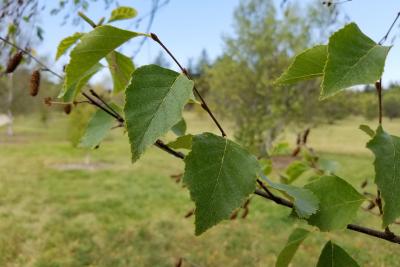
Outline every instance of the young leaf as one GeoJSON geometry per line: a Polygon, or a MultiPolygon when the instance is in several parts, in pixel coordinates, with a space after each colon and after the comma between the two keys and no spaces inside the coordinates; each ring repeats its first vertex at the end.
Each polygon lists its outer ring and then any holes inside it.
{"type": "Polygon", "coordinates": [[[289,184],[292,183],[297,179],[305,172],[310,169],[310,166],[307,164],[301,161],[294,161],[286,168],[284,176],[287,180],[288,185],[289,184]]]}
{"type": "Polygon", "coordinates": [[[293,62],[289,67],[278,79],[276,83],[280,84],[284,84],[295,83],[300,81],[312,79],[323,76],[324,67],[326,62],[328,53],[327,49],[327,45],[318,45],[314,47],[303,52],[296,56],[293,62]]]}
{"type": "Polygon", "coordinates": [[[147,148],[156,142],[157,139],[169,131],[182,117],[182,111],[189,98],[193,88],[193,81],[189,80],[184,74],[180,74],[174,71],[166,69],[156,65],[148,65],[137,69],[132,76],[131,82],[126,89],[126,101],[124,109],[128,133],[131,145],[132,161],[136,161],[147,148]]]}
{"type": "Polygon", "coordinates": [[[308,219],[308,223],[317,227],[322,231],[326,231],[344,229],[353,219],[356,215],[358,209],[364,200],[364,197],[355,190],[352,186],[342,179],[336,176],[322,176],[317,180],[306,185],[305,188],[309,189],[316,195],[320,202],[319,205],[319,211],[308,219]]]}
{"type": "Polygon", "coordinates": [[[178,136],[182,136],[185,135],[187,127],[186,121],[185,121],[183,117],[178,123],[173,126],[171,130],[178,136]]]}
{"type": "Polygon", "coordinates": [[[368,125],[360,125],[359,128],[361,130],[371,137],[374,137],[375,133],[375,131],[371,129],[368,125]]]}
{"type": "Polygon", "coordinates": [[[319,258],[317,265],[317,267],[360,267],[356,261],[350,256],[342,248],[335,244],[331,241],[328,241],[324,247],[319,258]]]}
{"type": "Polygon", "coordinates": [[[188,186],[192,200],[194,201],[196,206],[195,217],[196,235],[199,235],[222,220],[230,218],[231,214],[235,209],[239,208],[251,193],[253,193],[256,187],[256,180],[259,170],[259,166],[255,157],[250,154],[236,143],[225,138],[209,133],[204,133],[193,137],[192,151],[185,158],[185,173],[183,179],[184,183],[188,186]]]}
{"type": "Polygon", "coordinates": [[[87,148],[94,148],[100,144],[103,139],[104,139],[111,129],[115,124],[115,119],[111,116],[102,110],[98,109],[91,119],[88,124],[85,133],[81,139],[78,147],[87,148]]]}
{"type": "Polygon", "coordinates": [[[192,143],[193,135],[189,134],[188,135],[180,136],[174,141],[167,144],[170,148],[177,149],[186,149],[190,150],[192,146],[192,143]]]}
{"type": "Polygon", "coordinates": [[[66,68],[66,72],[64,84],[64,92],[74,84],[78,83],[86,73],[102,59],[112,51],[130,39],[143,34],[119,29],[108,25],[107,25],[97,27],[92,31],[81,37],[81,41],[73,49],[70,54],[71,59],[66,68]]]}
{"type": "Polygon", "coordinates": [[[309,231],[301,228],[296,228],[290,235],[286,245],[285,246],[278,256],[277,261],[275,266],[278,267],[285,267],[289,266],[290,263],[302,242],[303,242],[310,233],[309,231]]]}
{"type": "Polygon", "coordinates": [[[268,182],[271,187],[284,193],[288,195],[294,199],[294,209],[297,214],[300,218],[309,218],[313,214],[314,214],[318,211],[319,201],[315,194],[310,190],[289,185],[275,183],[268,179],[265,175],[261,174],[261,177],[268,182]]]}
{"type": "Polygon", "coordinates": [[[328,59],[324,71],[324,78],[322,83],[321,100],[331,96],[344,89],[355,85],[375,83],[382,75],[387,55],[391,47],[387,47],[379,45],[362,33],[355,22],[347,25],[342,29],[333,34],[330,38],[328,48],[328,59]]]}
{"type": "Polygon", "coordinates": [[[84,34],[84,33],[77,32],[70,36],[69,36],[63,39],[59,44],[57,48],[56,58],[54,59],[58,60],[62,55],[66,53],[68,49],[78,41],[84,34]]]}
{"type": "Polygon", "coordinates": [[[368,142],[367,147],[374,153],[375,157],[374,163],[376,176],[375,181],[380,191],[384,203],[383,208],[383,228],[394,222],[400,215],[400,138],[388,134],[379,126],[373,139],[368,142]]]}
{"type": "Polygon", "coordinates": [[[137,16],[137,12],[134,8],[122,6],[120,6],[112,11],[111,16],[108,22],[113,22],[113,21],[129,19],[133,18],[137,16]]]}
{"type": "Polygon", "coordinates": [[[124,90],[128,84],[132,74],[135,68],[132,60],[128,57],[116,51],[111,51],[106,57],[109,67],[110,72],[113,80],[113,93],[117,93],[124,90]]]}
{"type": "Polygon", "coordinates": [[[77,80],[76,83],[71,84],[69,87],[64,87],[63,89],[58,96],[58,97],[63,99],[66,102],[70,102],[74,100],[81,90],[88,82],[94,74],[95,74],[103,68],[103,67],[99,62],[92,67],[85,73],[84,74],[81,79],[77,80]]]}
{"type": "Polygon", "coordinates": [[[318,168],[324,172],[324,174],[330,175],[335,173],[339,167],[339,163],[335,161],[322,158],[318,160],[318,168]]]}

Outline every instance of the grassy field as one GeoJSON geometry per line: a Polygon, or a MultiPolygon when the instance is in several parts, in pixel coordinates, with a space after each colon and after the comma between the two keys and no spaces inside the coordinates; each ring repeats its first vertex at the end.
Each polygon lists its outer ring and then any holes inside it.
{"type": "MultiPolygon", "coordinates": [[[[33,118],[18,118],[13,138],[5,138],[5,129],[0,129],[0,267],[23,266],[50,267],[65,266],[172,266],[180,256],[185,259],[184,266],[274,266],[277,254],[284,245],[291,230],[297,226],[312,228],[299,221],[293,221],[288,217],[290,210],[275,205],[257,197],[253,197],[248,218],[221,223],[198,238],[194,236],[193,216],[185,220],[184,216],[193,206],[186,189],[172,180],[169,175],[182,173],[183,163],[155,148],[150,149],[140,162],[132,165],[126,136],[117,129],[97,151],[89,151],[72,148],[65,137],[65,118],[52,118],[46,128],[33,118]]],[[[326,126],[313,130],[310,137],[311,145],[326,158],[333,159],[341,163],[338,174],[358,188],[362,180],[373,178],[372,158],[365,146],[368,137],[357,128],[357,123],[363,123],[361,119],[354,118],[331,126],[326,126]]],[[[331,233],[315,233],[304,242],[293,262],[293,266],[315,266],[322,245],[330,238],[342,246],[364,266],[400,266],[399,246],[348,231],[331,233]]],[[[367,226],[379,227],[378,219],[361,211],[355,222],[367,226]]],[[[192,114],[186,115],[195,120],[190,129],[196,133],[200,128],[213,129],[211,125],[204,122],[208,118],[200,118],[192,114]]],[[[400,121],[387,122],[387,128],[394,134],[400,134],[400,121]]],[[[290,134],[286,137],[291,142],[294,138],[290,134]]],[[[394,231],[400,232],[400,228],[393,227],[394,231]]]]}

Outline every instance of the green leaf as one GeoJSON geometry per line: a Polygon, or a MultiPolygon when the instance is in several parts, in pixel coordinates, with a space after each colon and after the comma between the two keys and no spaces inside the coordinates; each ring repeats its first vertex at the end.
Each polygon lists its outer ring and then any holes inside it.
{"type": "Polygon", "coordinates": [[[287,178],[287,183],[289,184],[294,182],[297,179],[305,172],[310,169],[310,166],[305,163],[301,161],[294,161],[286,168],[285,175],[286,180],[287,178]]]}
{"type": "Polygon", "coordinates": [[[124,90],[128,84],[135,68],[132,60],[128,57],[116,51],[111,51],[106,57],[109,67],[110,72],[113,80],[113,93],[117,93],[124,90]]]}
{"type": "Polygon", "coordinates": [[[374,163],[376,176],[375,181],[380,191],[384,203],[383,208],[383,228],[394,222],[400,215],[400,137],[389,135],[379,126],[373,139],[368,142],[367,147],[374,153],[375,157],[374,163]]]}
{"type": "Polygon", "coordinates": [[[209,133],[204,133],[193,137],[192,151],[185,158],[185,172],[183,180],[189,189],[191,197],[196,206],[195,217],[196,235],[199,235],[218,223],[225,219],[229,219],[233,211],[241,206],[250,194],[254,192],[256,186],[257,172],[259,172],[259,166],[256,158],[234,142],[222,137],[209,133]]]}
{"type": "Polygon", "coordinates": [[[171,130],[178,136],[182,136],[185,135],[187,127],[186,121],[182,118],[178,123],[173,126],[171,130]]]}
{"type": "Polygon", "coordinates": [[[363,34],[355,23],[351,23],[335,33],[330,38],[328,48],[328,59],[324,71],[324,78],[322,83],[321,100],[333,95],[346,88],[357,85],[374,83],[381,78],[384,68],[386,57],[391,47],[385,47],[377,44],[367,36],[363,34]]]}
{"type": "Polygon", "coordinates": [[[92,31],[81,37],[81,41],[74,47],[70,54],[71,59],[66,68],[66,72],[64,84],[64,91],[80,81],[85,74],[98,63],[103,58],[115,49],[130,39],[143,34],[119,29],[108,25],[106,25],[97,27],[92,31]]]}
{"type": "Polygon", "coordinates": [[[261,158],[259,161],[259,163],[261,167],[262,173],[265,175],[269,175],[272,171],[272,160],[268,158],[269,159],[265,158],[261,158]]]}
{"type": "Polygon", "coordinates": [[[278,256],[277,261],[275,266],[278,267],[285,267],[289,266],[290,263],[302,242],[303,242],[310,233],[309,231],[301,228],[296,228],[290,235],[286,245],[285,246],[278,256]]]}
{"type": "Polygon", "coordinates": [[[100,144],[101,142],[107,135],[111,129],[115,124],[115,119],[111,116],[102,110],[98,109],[89,122],[86,129],[85,133],[81,139],[78,147],[87,148],[94,148],[100,144]]]}
{"type": "Polygon", "coordinates": [[[133,18],[137,16],[137,11],[133,8],[124,6],[120,6],[112,11],[111,16],[108,22],[113,22],[113,21],[129,19],[133,18]]]}
{"type": "Polygon", "coordinates": [[[299,218],[309,218],[313,214],[315,214],[318,210],[319,205],[319,201],[315,194],[310,190],[293,186],[291,185],[274,183],[261,173],[261,177],[268,182],[271,187],[284,193],[291,197],[294,201],[294,209],[299,218]]]}
{"type": "Polygon", "coordinates": [[[324,174],[334,174],[337,170],[339,167],[339,163],[335,161],[322,158],[318,160],[318,165],[319,169],[324,171],[324,174]]]}
{"type": "Polygon", "coordinates": [[[317,267],[359,267],[358,263],[350,256],[342,248],[335,244],[331,241],[328,241],[324,247],[319,258],[317,265],[317,267]]]}
{"type": "Polygon", "coordinates": [[[375,131],[371,129],[368,125],[360,125],[359,128],[361,130],[371,137],[374,137],[375,135],[375,131]]]}
{"type": "Polygon", "coordinates": [[[300,81],[312,79],[323,76],[324,67],[328,56],[327,45],[318,45],[314,47],[303,52],[296,56],[293,62],[289,67],[278,79],[275,83],[282,84],[295,83],[300,81]]]}
{"type": "Polygon", "coordinates": [[[132,161],[136,161],[147,148],[155,143],[157,139],[169,131],[182,117],[182,111],[190,96],[193,86],[193,81],[189,80],[185,75],[161,67],[156,65],[148,65],[137,69],[133,74],[131,81],[126,90],[126,101],[124,109],[128,133],[131,145],[132,161]]]}
{"type": "Polygon", "coordinates": [[[189,134],[188,135],[180,136],[174,141],[167,144],[170,148],[177,149],[186,149],[190,150],[192,146],[192,143],[193,135],[189,134]]]}
{"type": "Polygon", "coordinates": [[[352,186],[342,179],[336,176],[322,176],[317,180],[306,185],[305,188],[309,189],[316,195],[320,202],[319,205],[319,211],[308,219],[309,224],[316,226],[322,231],[326,231],[344,229],[353,219],[356,215],[358,209],[364,200],[364,197],[355,190],[352,186]]]}
{"type": "Polygon", "coordinates": [[[103,68],[102,64],[97,63],[85,73],[84,74],[81,79],[72,84],[68,87],[64,87],[58,96],[58,97],[63,99],[66,102],[70,102],[74,100],[81,90],[88,82],[92,77],[95,74],[103,68]]]}
{"type": "Polygon", "coordinates": [[[77,32],[70,36],[69,36],[63,39],[59,44],[57,48],[56,59],[57,60],[64,54],[66,53],[68,49],[78,41],[84,34],[84,33],[77,32]]]}

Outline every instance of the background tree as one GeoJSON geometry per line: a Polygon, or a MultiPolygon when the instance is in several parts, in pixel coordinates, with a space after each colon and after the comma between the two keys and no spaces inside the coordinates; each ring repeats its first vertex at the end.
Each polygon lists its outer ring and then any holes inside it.
{"type": "Polygon", "coordinates": [[[289,3],[283,16],[272,0],[248,0],[242,2],[235,12],[234,17],[234,23],[235,34],[225,38],[225,52],[208,72],[209,81],[212,89],[211,98],[216,109],[220,114],[234,122],[236,137],[240,142],[255,153],[261,155],[266,154],[267,150],[285,126],[293,122],[301,124],[306,120],[308,125],[313,123],[317,113],[315,112],[318,96],[318,86],[313,82],[292,86],[275,86],[274,81],[290,63],[290,58],[306,46],[316,42],[315,31],[319,31],[329,33],[332,25],[331,14],[329,10],[321,10],[315,11],[316,6],[312,5],[303,10],[297,3],[289,3]],[[299,89],[303,94],[298,94],[299,89]]]}

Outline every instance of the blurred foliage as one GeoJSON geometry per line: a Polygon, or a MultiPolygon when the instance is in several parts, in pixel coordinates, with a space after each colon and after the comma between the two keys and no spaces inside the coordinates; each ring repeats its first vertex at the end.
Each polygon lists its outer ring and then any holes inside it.
{"type": "Polygon", "coordinates": [[[303,83],[299,85],[279,87],[273,83],[276,79],[290,63],[293,55],[316,42],[316,31],[329,34],[335,22],[332,18],[337,16],[328,9],[321,10],[319,5],[312,4],[304,8],[297,3],[288,3],[283,15],[272,0],[247,0],[241,2],[234,15],[234,23],[235,34],[225,38],[225,52],[207,72],[210,86],[210,96],[218,113],[234,122],[236,138],[241,143],[258,155],[265,155],[273,142],[287,125],[294,123],[298,125],[313,124],[324,112],[315,112],[318,108],[318,95],[319,88],[315,82],[303,83]],[[318,12],[314,11],[318,7],[318,12]]]}

